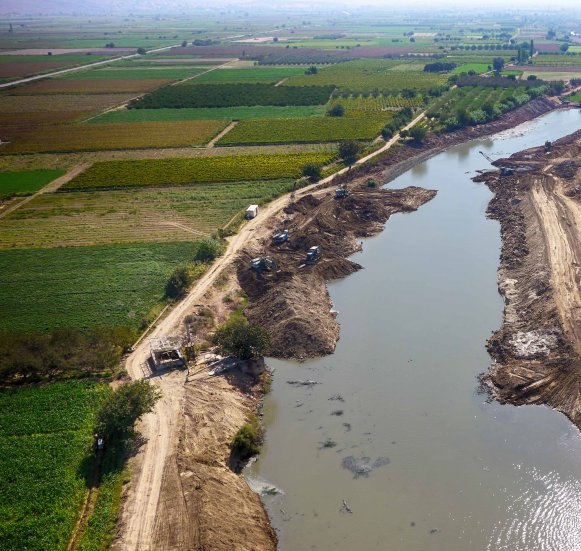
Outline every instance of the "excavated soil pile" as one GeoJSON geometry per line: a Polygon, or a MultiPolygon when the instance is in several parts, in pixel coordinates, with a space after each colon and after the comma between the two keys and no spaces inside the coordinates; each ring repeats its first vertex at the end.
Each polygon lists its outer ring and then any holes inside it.
{"type": "Polygon", "coordinates": [[[237,272],[240,285],[251,301],[246,313],[249,320],[268,329],[272,337],[270,356],[302,358],[332,353],[339,335],[339,328],[334,315],[325,282],[348,275],[362,267],[346,258],[361,247],[356,239],[379,233],[392,213],[412,211],[435,196],[435,191],[412,187],[401,190],[368,189],[361,179],[351,185],[349,196],[336,200],[334,190],[318,191],[316,195],[307,195],[288,207],[275,223],[278,230],[285,228],[289,230],[289,240],[281,245],[275,245],[270,238],[273,228],[244,251],[237,263],[237,272]],[[276,262],[272,270],[256,272],[249,268],[249,260],[256,257],[266,257],[276,262]],[[315,244],[321,248],[321,258],[312,264],[306,262],[307,249],[315,244]]]}
{"type": "Polygon", "coordinates": [[[243,479],[229,468],[230,444],[237,430],[246,422],[248,413],[256,409],[258,390],[251,379],[234,370],[225,377],[208,377],[206,373],[192,378],[182,406],[181,425],[175,455],[166,464],[162,484],[164,491],[160,499],[152,549],[161,550],[184,549],[195,551],[274,551],[276,547],[276,536],[257,494],[252,491],[243,479]],[[175,514],[181,510],[187,511],[187,515],[175,514]]]}
{"type": "Polygon", "coordinates": [[[509,176],[502,176],[498,173],[486,173],[474,179],[486,183],[495,195],[488,207],[488,216],[500,221],[502,242],[500,265],[498,272],[499,290],[505,301],[503,326],[488,340],[488,349],[495,362],[483,378],[499,401],[517,404],[544,403],[565,413],[577,426],[581,427],[581,203],[576,197],[581,185],[581,171],[576,160],[581,158],[581,131],[551,144],[549,152],[542,147],[520,152],[494,164],[516,168],[515,173],[509,176]]]}

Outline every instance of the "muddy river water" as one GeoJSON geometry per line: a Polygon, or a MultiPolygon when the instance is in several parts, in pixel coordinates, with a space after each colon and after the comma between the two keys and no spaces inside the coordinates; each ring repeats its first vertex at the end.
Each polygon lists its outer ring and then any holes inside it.
{"type": "Polygon", "coordinates": [[[391,182],[390,187],[420,186],[439,190],[436,198],[412,214],[392,216],[383,233],[364,242],[364,250],[353,257],[366,269],[328,286],[341,326],[341,337],[334,355],[300,364],[270,359],[269,364],[275,371],[273,388],[265,403],[266,442],[260,459],[245,473],[252,483],[276,487],[283,493],[263,497],[283,551],[313,550],[445,550],[568,551],[581,550],[581,435],[564,416],[543,406],[511,407],[488,402],[478,391],[477,375],[488,369],[490,359],[485,349],[486,338],[501,324],[502,306],[496,283],[500,242],[498,222],[485,219],[485,209],[492,195],[487,188],[470,180],[475,170],[489,168],[479,149],[496,158],[563,136],[581,127],[581,114],[577,111],[554,112],[494,137],[455,147],[423,163],[391,182]],[[291,385],[287,381],[310,379],[319,383],[311,386],[291,385]]]}

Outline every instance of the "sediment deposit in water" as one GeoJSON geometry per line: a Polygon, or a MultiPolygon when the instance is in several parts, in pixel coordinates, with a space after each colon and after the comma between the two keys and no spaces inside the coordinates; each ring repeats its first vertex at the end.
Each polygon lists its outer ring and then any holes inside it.
{"type": "Polygon", "coordinates": [[[488,349],[495,361],[485,379],[499,400],[516,404],[546,404],[566,414],[577,426],[581,428],[581,130],[554,143],[520,152],[494,163],[514,170],[513,174],[486,173],[474,179],[485,182],[496,195],[488,206],[488,215],[501,223],[502,246],[498,280],[499,289],[505,300],[503,326],[488,340],[488,349]]]}

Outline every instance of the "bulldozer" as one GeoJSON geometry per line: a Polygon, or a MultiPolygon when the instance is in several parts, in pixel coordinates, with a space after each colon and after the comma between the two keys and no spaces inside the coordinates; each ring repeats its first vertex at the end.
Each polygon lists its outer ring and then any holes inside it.
{"type": "Polygon", "coordinates": [[[313,264],[319,260],[321,256],[321,251],[319,246],[313,246],[308,249],[306,257],[306,264],[313,264]]]}
{"type": "Polygon", "coordinates": [[[275,232],[272,239],[273,243],[278,245],[279,244],[285,243],[289,238],[289,234],[288,230],[285,230],[281,232],[275,232]]]}
{"type": "Polygon", "coordinates": [[[343,183],[336,188],[335,193],[335,199],[341,199],[346,197],[350,194],[349,193],[347,188],[343,183]]]}
{"type": "Polygon", "coordinates": [[[277,266],[276,261],[268,257],[258,257],[250,260],[250,269],[256,272],[268,272],[275,271],[277,266]]]}

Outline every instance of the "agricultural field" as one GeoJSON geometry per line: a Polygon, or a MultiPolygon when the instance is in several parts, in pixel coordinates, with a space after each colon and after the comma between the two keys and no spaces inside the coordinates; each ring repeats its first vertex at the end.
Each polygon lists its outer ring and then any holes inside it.
{"type": "Polygon", "coordinates": [[[451,72],[454,74],[467,73],[472,70],[478,74],[484,73],[490,70],[492,63],[492,58],[489,63],[480,62],[472,63],[466,63],[458,66],[451,72]]]}
{"type": "Polygon", "coordinates": [[[65,170],[36,170],[32,171],[10,172],[0,172],[0,199],[16,195],[29,195],[37,191],[55,179],[65,174],[65,170]]]}
{"type": "Polygon", "coordinates": [[[166,86],[130,103],[129,107],[142,109],[218,107],[253,106],[259,105],[268,106],[294,106],[321,105],[327,103],[335,87],[329,86],[276,86],[268,84],[255,83],[247,84],[243,83],[237,84],[224,83],[226,84],[204,84],[185,86],[166,86]]]}
{"type": "Polygon", "coordinates": [[[172,80],[154,79],[150,78],[148,79],[97,79],[93,80],[89,79],[72,80],[58,79],[51,79],[35,82],[9,90],[9,95],[23,95],[56,94],[60,95],[75,94],[108,94],[143,93],[152,91],[159,87],[170,83],[172,80]]]}
{"type": "MultiPolygon", "coordinates": [[[[275,83],[289,77],[304,74],[305,67],[259,67],[253,68],[233,68],[225,67],[208,72],[191,81],[191,83],[210,83],[214,84],[223,83],[275,83]]],[[[187,82],[182,85],[187,85],[187,82]]]]}
{"type": "Polygon", "coordinates": [[[383,60],[367,59],[347,62],[321,68],[317,74],[291,77],[281,86],[337,86],[341,90],[347,90],[356,92],[377,90],[385,95],[396,95],[404,89],[411,89],[421,92],[443,85],[447,79],[447,75],[423,72],[424,62],[403,62],[399,60],[383,60]]]}
{"type": "Polygon", "coordinates": [[[557,81],[561,80],[566,81],[577,78],[581,78],[581,71],[575,70],[568,70],[564,66],[562,71],[546,71],[541,67],[529,70],[522,73],[522,78],[525,79],[530,75],[534,75],[538,78],[547,81],[557,81]]]}
{"type": "Polygon", "coordinates": [[[373,115],[332,117],[331,116],[304,119],[250,120],[242,121],[218,141],[218,145],[258,144],[281,143],[304,143],[333,142],[350,139],[357,140],[370,140],[378,136],[382,128],[390,120],[391,115],[387,113],[377,113],[373,115]]]}
{"type": "Polygon", "coordinates": [[[305,164],[312,163],[322,165],[330,162],[332,155],[328,153],[291,153],[285,154],[202,157],[192,158],[149,160],[107,161],[96,163],[64,186],[60,190],[88,190],[130,188],[149,186],[186,185],[193,183],[298,178],[305,164]]]}
{"type": "Polygon", "coordinates": [[[96,326],[127,327],[138,329],[162,303],[166,281],[175,268],[185,264],[193,258],[197,250],[197,244],[191,240],[177,243],[158,243],[39,249],[17,249],[0,251],[0,271],[3,275],[3,284],[0,288],[0,330],[31,331],[47,331],[61,327],[88,328],[96,326]]]}
{"type": "Polygon", "coordinates": [[[92,94],[84,95],[80,94],[66,95],[9,95],[5,94],[0,96],[0,113],[5,114],[11,113],[20,114],[24,112],[29,113],[52,112],[64,112],[69,111],[86,112],[93,111],[98,112],[124,103],[133,97],[133,95],[125,94],[92,94]]]}
{"type": "Polygon", "coordinates": [[[91,123],[172,121],[185,120],[224,120],[228,121],[252,119],[272,119],[319,116],[325,115],[325,106],[292,106],[288,107],[266,106],[211,108],[155,109],[123,109],[109,112],[90,120],[91,123]]]}
{"type": "Polygon", "coordinates": [[[347,95],[347,97],[339,96],[332,101],[331,105],[343,105],[346,115],[361,114],[391,110],[398,110],[407,107],[415,108],[422,106],[424,102],[422,96],[416,96],[412,98],[404,98],[400,96],[385,96],[379,95],[375,97],[373,95],[363,96],[364,95],[355,96],[347,95]]]}
{"type": "Polygon", "coordinates": [[[193,184],[189,186],[61,193],[42,194],[16,211],[0,220],[0,231],[3,237],[0,249],[47,247],[73,247],[121,243],[190,241],[197,239],[206,238],[224,226],[236,215],[241,215],[248,204],[261,204],[293,189],[294,179],[261,181],[193,184]]]}
{"type": "MultiPolygon", "coordinates": [[[[43,61],[26,61],[15,56],[5,56],[1,56],[0,67],[0,82],[6,82],[22,78],[33,75],[48,73],[81,65],[82,63],[71,60],[65,56],[58,58],[45,56],[43,61]],[[13,57],[8,62],[7,57],[13,57]]],[[[97,61],[102,58],[86,58],[83,60],[85,64],[97,61]]]]}
{"type": "Polygon", "coordinates": [[[39,387],[0,391],[0,471],[2,479],[2,491],[0,495],[0,539],[4,551],[38,551],[66,549],[86,493],[86,458],[90,455],[97,410],[109,391],[106,385],[93,383],[75,382],[54,384],[39,387]]]}
{"type": "Polygon", "coordinates": [[[8,136],[12,141],[0,149],[1,154],[79,151],[102,150],[185,147],[205,144],[226,126],[225,121],[188,121],[109,124],[84,124],[44,126],[8,136]]]}
{"type": "Polygon", "coordinates": [[[189,78],[200,73],[205,69],[190,67],[139,67],[113,66],[105,68],[82,70],[61,76],[58,80],[113,80],[120,79],[139,80],[160,79],[168,81],[189,78]]]}
{"type": "Polygon", "coordinates": [[[581,102],[581,93],[577,93],[570,96],[569,97],[570,101],[579,102],[581,102]]]}
{"type": "Polygon", "coordinates": [[[524,82],[523,85],[505,88],[489,86],[464,86],[456,88],[434,101],[429,108],[427,116],[436,120],[432,123],[435,130],[441,129],[452,130],[465,125],[482,123],[495,118],[502,114],[528,102],[543,87],[540,83],[537,88],[528,92],[524,82]],[[463,113],[464,121],[460,122],[457,113],[463,113]]]}

